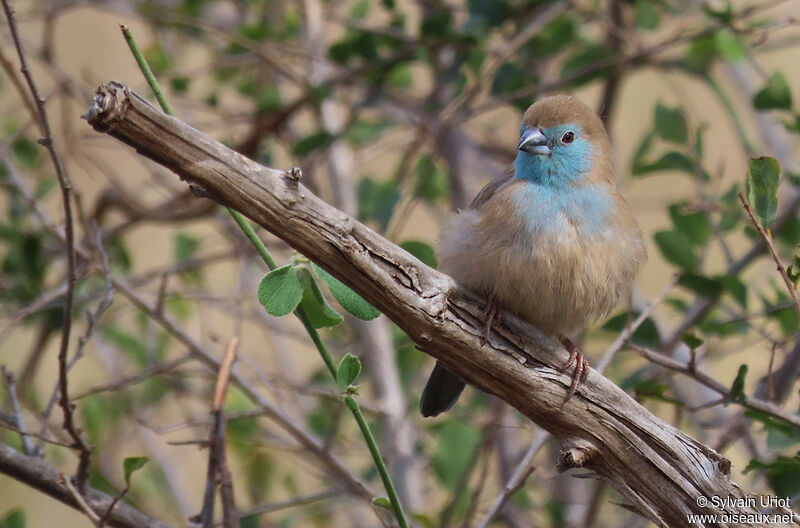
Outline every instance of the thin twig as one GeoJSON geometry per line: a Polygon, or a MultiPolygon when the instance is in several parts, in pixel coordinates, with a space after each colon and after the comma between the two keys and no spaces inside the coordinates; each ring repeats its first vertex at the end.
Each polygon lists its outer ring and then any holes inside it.
{"type": "Polygon", "coordinates": [[[88,390],[73,397],[73,402],[82,399],[88,396],[104,392],[119,390],[139,383],[148,379],[153,376],[166,373],[194,359],[193,354],[187,353],[175,359],[155,364],[135,374],[123,377],[110,383],[93,387],[88,390]]]}
{"type": "MultiPolygon", "coordinates": [[[[0,419],[0,427],[4,428],[17,433],[21,435],[25,435],[32,438],[35,438],[43,443],[46,443],[57,446],[75,450],[77,449],[73,444],[59,441],[37,433],[23,430],[10,423],[4,423],[6,422],[0,419]]],[[[37,447],[34,447],[33,453],[29,456],[39,456],[41,450],[37,447]]]]}
{"type": "Polygon", "coordinates": [[[639,327],[650,315],[677,283],[679,278],[679,274],[675,274],[672,281],[668,285],[639,315],[636,319],[621,332],[605,352],[601,359],[596,365],[595,370],[602,374],[613,359],[615,355],[630,338],[639,327]]]}
{"type": "MultiPolygon", "coordinates": [[[[688,376],[723,396],[720,401],[727,401],[730,394],[730,389],[714,379],[698,370],[692,370],[690,365],[679,361],[653,350],[631,343],[630,346],[641,353],[645,358],[654,363],[688,376]]],[[[786,412],[778,406],[754,397],[746,397],[745,402],[735,401],[745,407],[771,415],[794,426],[800,427],[800,416],[786,412]]]]}
{"type": "Polygon", "coordinates": [[[16,385],[13,373],[7,370],[4,364],[0,368],[7,387],[8,393],[14,415],[15,425],[18,430],[22,444],[24,454],[31,456],[35,453],[35,449],[25,428],[24,419],[22,413],[16,389],[16,385]]]}
{"type": "MultiPolygon", "coordinates": [[[[671,334],[663,339],[664,344],[662,348],[667,351],[671,351],[680,341],[681,336],[705,317],[719,301],[720,297],[716,297],[712,299],[701,297],[696,300],[686,313],[683,319],[671,334]]],[[[725,273],[729,275],[737,275],[761,255],[768,248],[764,240],[758,240],[744,255],[727,267],[725,273]]],[[[773,229],[777,231],[788,223],[796,218],[798,209],[800,209],[800,193],[792,198],[773,224],[773,229]]]]}
{"type": "Polygon", "coordinates": [[[239,338],[232,337],[226,347],[223,359],[220,365],[212,406],[211,416],[212,420],[207,444],[209,448],[207,476],[201,513],[193,519],[202,524],[203,528],[212,528],[214,524],[213,520],[215,491],[219,484],[223,508],[223,525],[227,528],[234,528],[238,522],[233,495],[232,483],[227,465],[225,450],[225,430],[224,405],[239,338]]]}
{"type": "Polygon", "coordinates": [[[75,268],[74,228],[72,213],[72,183],[56,151],[44,101],[39,92],[28,65],[17,28],[14,12],[7,0],[2,0],[10,31],[20,62],[21,70],[36,106],[40,126],[44,136],[37,141],[47,149],[55,169],[62,195],[65,227],[65,246],[67,258],[67,290],[65,294],[62,331],[58,357],[60,397],[59,404],[63,412],[63,426],[80,450],[79,463],[77,471],[77,487],[80,492],[85,492],[89,468],[91,451],[89,445],[79,432],[74,422],[73,406],[69,398],[67,380],[67,358],[72,320],[72,313],[76,277],[75,268]]]}
{"type": "Polygon", "coordinates": [[[297,506],[305,505],[311,503],[341,495],[343,491],[337,490],[326,491],[298,497],[284,501],[264,504],[250,509],[239,512],[239,518],[244,518],[259,514],[270,513],[297,506]]]}
{"type": "Polygon", "coordinates": [[[81,510],[85,513],[92,523],[96,526],[100,526],[101,519],[97,513],[92,509],[81,494],[72,483],[69,477],[61,475],[61,482],[67,489],[79,506],[81,510]]]}
{"type": "Polygon", "coordinates": [[[213,422],[212,427],[216,429],[210,450],[215,451],[218,462],[217,468],[220,484],[220,494],[223,512],[223,524],[225,528],[236,528],[239,523],[234,497],[232,480],[225,450],[225,425],[224,406],[232,368],[234,362],[236,358],[236,351],[238,343],[238,337],[233,337],[227,345],[217,381],[213,409],[213,422]]]}
{"type": "Polygon", "coordinates": [[[531,463],[536,454],[541,448],[549,435],[548,431],[541,430],[535,434],[527,451],[520,461],[500,494],[495,500],[490,509],[477,528],[486,528],[512,495],[522,487],[535,468],[531,463]]]}
{"type": "MultiPolygon", "coordinates": [[[[231,381],[242,391],[244,395],[260,408],[264,414],[275,421],[306,449],[320,460],[328,469],[331,475],[342,480],[353,494],[369,502],[375,495],[335,457],[329,452],[322,450],[320,442],[271,402],[260,394],[238,373],[232,372],[231,381]]],[[[219,369],[220,363],[211,353],[198,343],[166,315],[157,313],[155,307],[147,303],[122,280],[112,276],[112,283],[117,291],[127,298],[135,306],[157,322],[181,343],[188,348],[192,355],[215,370],[219,369]]]]}
{"type": "Polygon", "coordinates": [[[754,216],[749,203],[742,192],[738,192],[738,197],[751,221],[766,244],[769,251],[776,265],[776,268],[788,290],[794,304],[795,310],[800,319],[800,296],[788,276],[775,247],[771,236],[754,216]]]}
{"type": "MultiPolygon", "coordinates": [[[[621,64],[617,64],[612,70],[605,81],[599,106],[598,113],[607,129],[611,129],[609,125],[621,83],[621,81],[626,69],[625,65],[621,64]]],[[[618,55],[622,54],[623,39],[620,31],[625,29],[625,18],[623,14],[624,3],[620,0],[610,0],[609,11],[608,36],[607,41],[609,49],[613,51],[614,55],[618,55]]]]}

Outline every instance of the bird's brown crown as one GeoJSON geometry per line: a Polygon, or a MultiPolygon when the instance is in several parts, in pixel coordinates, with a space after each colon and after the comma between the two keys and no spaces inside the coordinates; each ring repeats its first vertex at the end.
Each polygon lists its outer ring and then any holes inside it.
{"type": "Polygon", "coordinates": [[[523,122],[526,127],[533,127],[548,128],[569,123],[573,123],[580,126],[584,133],[593,139],[608,141],[605,128],[601,120],[594,111],[578,99],[569,95],[555,95],[540,100],[530,106],[523,115],[523,122]]]}

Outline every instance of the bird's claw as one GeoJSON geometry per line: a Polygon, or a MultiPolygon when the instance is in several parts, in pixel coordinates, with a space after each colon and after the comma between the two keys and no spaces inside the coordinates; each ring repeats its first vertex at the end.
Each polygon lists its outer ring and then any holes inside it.
{"type": "Polygon", "coordinates": [[[565,366],[559,369],[561,373],[570,368],[574,362],[575,366],[571,378],[571,383],[566,397],[563,404],[570,400],[580,386],[587,378],[589,370],[588,362],[579,347],[566,337],[562,336],[560,338],[561,343],[570,354],[569,358],[565,366]]]}

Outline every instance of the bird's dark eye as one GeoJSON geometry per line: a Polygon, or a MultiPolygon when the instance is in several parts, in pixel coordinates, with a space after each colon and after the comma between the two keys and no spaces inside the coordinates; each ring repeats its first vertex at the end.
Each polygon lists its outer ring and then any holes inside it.
{"type": "Polygon", "coordinates": [[[570,131],[567,131],[562,137],[561,142],[567,144],[573,142],[574,138],[574,133],[570,131]]]}

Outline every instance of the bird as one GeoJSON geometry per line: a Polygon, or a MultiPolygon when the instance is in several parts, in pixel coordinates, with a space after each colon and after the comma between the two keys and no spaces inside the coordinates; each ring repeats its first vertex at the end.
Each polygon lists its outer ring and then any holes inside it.
{"type": "MultiPolygon", "coordinates": [[[[561,94],[546,97],[532,104],[523,114],[513,174],[490,182],[478,193],[468,208],[454,213],[441,229],[437,250],[440,270],[488,300],[484,313],[486,321],[483,343],[488,339],[494,320],[504,309],[526,320],[546,334],[558,338],[570,355],[562,371],[575,365],[564,403],[573,396],[588,373],[588,363],[573,339],[590,324],[609,315],[621,302],[630,300],[635,276],[648,257],[641,231],[624,197],[616,189],[611,143],[599,115],[574,96],[561,94]]],[[[452,408],[466,384],[437,361],[420,398],[420,410],[424,417],[436,416],[452,408]]]]}

